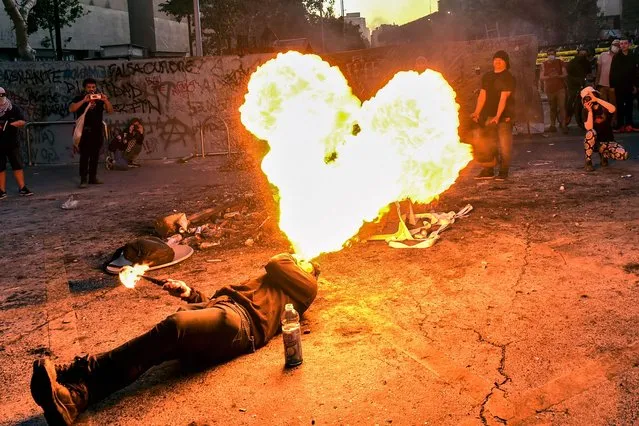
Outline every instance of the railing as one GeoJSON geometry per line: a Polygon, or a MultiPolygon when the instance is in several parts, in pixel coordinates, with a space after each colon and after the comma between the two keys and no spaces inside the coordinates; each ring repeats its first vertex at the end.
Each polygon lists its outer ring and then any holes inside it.
{"type": "Polygon", "coordinates": [[[227,138],[227,152],[220,152],[206,153],[205,146],[204,129],[205,125],[210,119],[215,117],[211,117],[203,121],[200,125],[200,131],[201,155],[203,159],[207,155],[230,155],[235,152],[232,152],[231,142],[230,131],[229,127],[227,123],[223,118],[218,116],[217,118],[224,124],[226,130],[227,138]]]}
{"type": "MultiPolygon", "coordinates": [[[[26,140],[27,145],[28,165],[31,166],[34,166],[31,146],[31,135],[30,128],[34,126],[41,126],[60,125],[64,124],[65,125],[71,124],[75,125],[75,121],[37,121],[33,122],[28,122],[25,124],[26,140]]],[[[107,124],[103,121],[104,130],[105,134],[105,140],[109,141],[109,132],[107,124]]],[[[72,140],[72,134],[70,138],[72,140]]]]}

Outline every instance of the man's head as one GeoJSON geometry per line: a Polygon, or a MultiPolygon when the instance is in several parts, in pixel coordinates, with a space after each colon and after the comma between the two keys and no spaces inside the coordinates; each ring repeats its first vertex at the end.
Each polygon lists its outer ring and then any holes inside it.
{"type": "Polygon", "coordinates": [[[588,54],[589,53],[587,48],[584,46],[579,46],[577,50],[577,55],[579,56],[586,57],[588,54]]]}
{"type": "Polygon", "coordinates": [[[613,40],[610,47],[610,51],[613,53],[617,53],[620,49],[620,40],[616,39],[614,40],[613,40]]]}
{"type": "Polygon", "coordinates": [[[320,274],[320,267],[316,262],[310,261],[303,259],[294,253],[292,256],[296,263],[300,268],[306,272],[315,276],[315,278],[318,278],[320,274]]]}
{"type": "Polygon", "coordinates": [[[0,88],[0,105],[4,105],[8,100],[5,89],[1,87],[0,88]]]}
{"type": "Polygon", "coordinates": [[[555,48],[551,48],[547,50],[547,54],[549,59],[551,60],[556,59],[557,50],[555,48]]]}
{"type": "Polygon", "coordinates": [[[621,51],[625,54],[627,54],[629,51],[630,44],[628,39],[620,39],[620,47],[621,51]]]}
{"type": "Polygon", "coordinates": [[[494,72],[499,73],[504,71],[510,68],[510,62],[508,53],[502,50],[498,50],[493,56],[493,64],[494,72]]]}
{"type": "Polygon", "coordinates": [[[91,78],[87,78],[82,83],[84,91],[87,93],[95,93],[97,90],[97,83],[95,79],[91,78]]]}

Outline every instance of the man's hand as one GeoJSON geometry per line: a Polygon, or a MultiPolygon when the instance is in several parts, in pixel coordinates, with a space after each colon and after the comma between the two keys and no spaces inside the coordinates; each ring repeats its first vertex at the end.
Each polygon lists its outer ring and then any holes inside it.
{"type": "Polygon", "coordinates": [[[175,297],[188,298],[191,294],[191,289],[185,282],[178,280],[168,279],[166,283],[163,285],[163,289],[167,291],[171,295],[175,297]]]}
{"type": "Polygon", "coordinates": [[[487,121],[486,124],[487,125],[497,125],[499,122],[499,117],[493,117],[487,121]]]}
{"type": "Polygon", "coordinates": [[[473,121],[477,123],[479,119],[479,113],[477,112],[472,112],[470,116],[473,121]]]}
{"type": "Polygon", "coordinates": [[[584,108],[588,111],[590,112],[592,109],[593,102],[592,100],[584,103],[584,108]]]}

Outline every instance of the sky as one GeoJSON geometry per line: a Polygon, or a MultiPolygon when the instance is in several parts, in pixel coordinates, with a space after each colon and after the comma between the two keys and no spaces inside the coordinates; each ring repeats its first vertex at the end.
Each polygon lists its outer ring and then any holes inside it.
{"type": "MultiPolygon", "coordinates": [[[[367,25],[371,30],[382,24],[390,24],[394,23],[400,25],[424,16],[437,10],[437,0],[343,0],[346,13],[353,12],[360,12],[362,16],[366,18],[367,25]]],[[[335,10],[338,15],[341,13],[341,0],[335,0],[335,10]]]]}

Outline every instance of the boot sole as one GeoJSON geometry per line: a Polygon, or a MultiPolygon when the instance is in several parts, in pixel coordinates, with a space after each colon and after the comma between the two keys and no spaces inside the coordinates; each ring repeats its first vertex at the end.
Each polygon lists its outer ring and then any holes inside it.
{"type": "Polygon", "coordinates": [[[34,400],[44,410],[44,416],[48,424],[54,426],[62,425],[67,426],[72,424],[73,420],[69,418],[68,414],[60,412],[58,408],[62,403],[56,400],[56,397],[53,384],[56,376],[54,365],[46,360],[42,359],[34,361],[33,368],[33,375],[31,381],[31,393],[34,400]]]}

